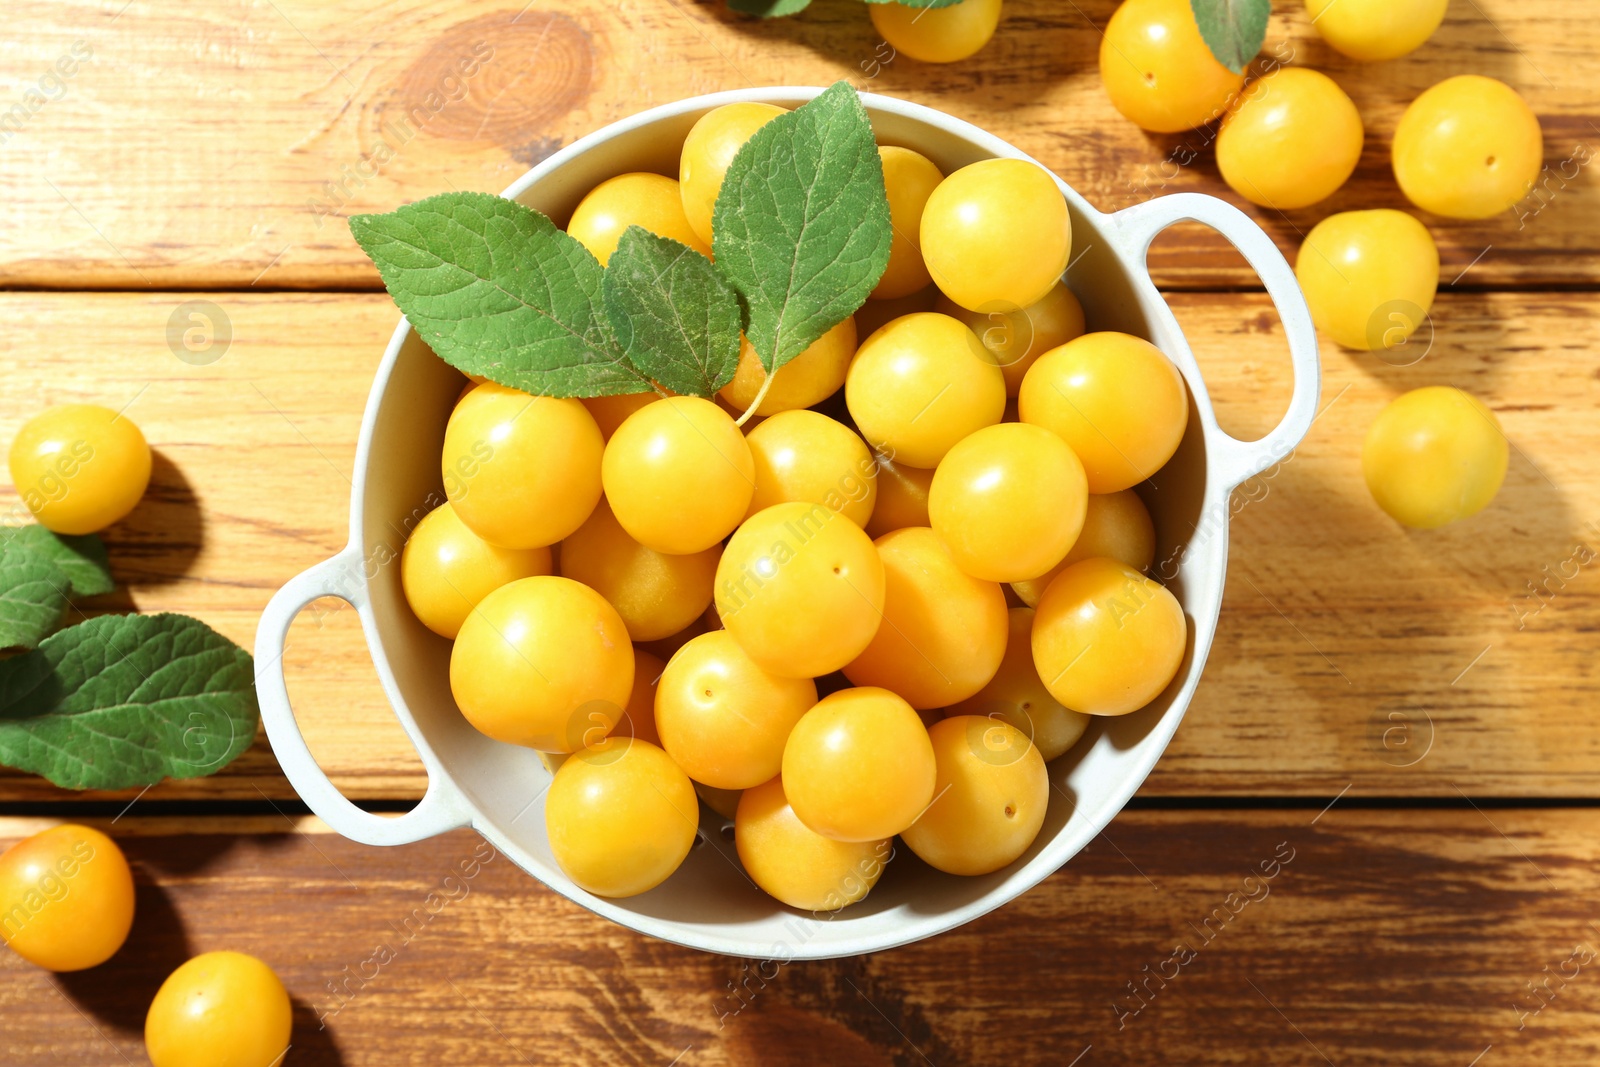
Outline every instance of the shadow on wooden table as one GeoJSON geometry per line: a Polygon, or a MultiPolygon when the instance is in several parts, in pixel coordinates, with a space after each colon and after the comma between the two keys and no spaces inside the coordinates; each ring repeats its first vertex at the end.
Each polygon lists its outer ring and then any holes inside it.
{"type": "Polygon", "coordinates": [[[285,1059],[296,1067],[342,1067],[344,1061],[330,1029],[321,1026],[315,1009],[298,997],[291,997],[293,1008],[293,1026],[290,1055],[285,1059]]]}
{"type": "Polygon", "coordinates": [[[192,955],[186,931],[165,889],[136,876],[135,919],[128,938],[120,950],[105,964],[82,971],[58,974],[56,978],[62,991],[79,1007],[98,1022],[123,1031],[142,1035],[146,1012],[162,980],[192,955]]]}
{"type": "MultiPolygon", "coordinates": [[[[162,887],[141,880],[136,887],[135,921],[127,941],[112,959],[97,967],[55,976],[63,993],[99,1025],[142,1037],[145,1019],[150,1004],[165,977],[195,954],[175,907],[162,887]]],[[[330,1030],[323,1028],[312,1006],[293,996],[292,1061],[299,1067],[341,1067],[344,1061],[330,1030]]]]}
{"type": "Polygon", "coordinates": [[[204,522],[197,494],[184,473],[159,450],[152,450],[152,473],[149,487],[138,507],[104,534],[118,590],[100,600],[108,607],[134,608],[126,588],[129,584],[158,585],[179,581],[189,572],[204,543],[204,522]]]}
{"type": "MultiPolygon", "coordinates": [[[[122,842],[135,864],[136,878],[145,871],[152,877],[166,880],[175,876],[182,877],[194,876],[223,863],[227,852],[247,842],[260,850],[279,849],[289,846],[295,824],[284,816],[280,826],[273,825],[274,832],[255,834],[248,837],[238,833],[193,834],[183,836],[184,848],[141,849],[146,839],[135,838],[122,842]]],[[[264,734],[258,734],[257,742],[265,747],[264,734]]],[[[269,748],[266,755],[272,759],[269,748]]]]}

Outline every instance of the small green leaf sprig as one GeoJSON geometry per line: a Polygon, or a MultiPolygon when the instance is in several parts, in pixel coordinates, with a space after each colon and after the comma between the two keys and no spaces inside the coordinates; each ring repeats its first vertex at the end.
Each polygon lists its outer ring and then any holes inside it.
{"type": "Polygon", "coordinates": [[[258,715],[251,655],[198,620],[176,614],[99,616],[58,631],[71,601],[105,594],[115,589],[105,549],[98,536],[58,536],[40,525],[0,527],[0,649],[20,650],[0,661],[0,764],[41,775],[60,787],[114,789],[151,785],[166,777],[189,778],[216,772],[249,747],[255,736],[258,715]]]}
{"type": "Polygon", "coordinates": [[[734,378],[743,331],[770,376],[863,304],[888,265],[892,231],[881,163],[869,119],[855,91],[842,82],[760,128],[733,158],[713,212],[713,260],[677,241],[630,226],[604,268],[587,249],[535,209],[489,194],[459,192],[434,196],[388,213],[352,216],[351,233],[374,262],[389,293],[425,342],[453,367],[529,393],[557,397],[593,397],[660,390],[709,398],[734,378]]]}
{"type": "Polygon", "coordinates": [[[1190,0],[1192,10],[1203,39],[1217,61],[1235,74],[1242,73],[1262,48],[1271,11],[1271,0],[1190,0]]]}

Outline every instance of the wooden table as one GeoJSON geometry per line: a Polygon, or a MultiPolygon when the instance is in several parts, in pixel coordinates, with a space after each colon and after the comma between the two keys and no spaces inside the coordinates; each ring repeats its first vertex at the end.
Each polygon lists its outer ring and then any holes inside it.
{"type": "MultiPolygon", "coordinates": [[[[1236,500],[1233,555],[1217,642],[1189,718],[1138,798],[1081,856],[1021,900],[951,935],[869,958],[775,967],[698,954],[635,936],[567,903],[498,857],[424,924],[406,922],[478,840],[466,832],[391,851],[353,845],[303,813],[263,738],[222,775],[128,794],[71,795],[25,775],[0,775],[0,839],[69,817],[111,827],[136,867],[140,916],[126,948],[101,969],[53,978],[0,953],[0,1037],[6,1064],[142,1063],[142,1014],[161,977],[190,953],[227,946],[264,956],[287,981],[299,1012],[291,1064],[744,1063],[1408,1063],[1449,1065],[1594,1061],[1600,1046],[1595,863],[1600,839],[1600,575],[1567,562],[1600,537],[1600,369],[1590,344],[1600,309],[1600,196],[1593,173],[1600,38],[1587,0],[1453,0],[1441,31],[1410,59],[1363,67],[1332,54],[1291,1],[1272,17],[1266,53],[1329,71],[1360,105],[1370,136],[1355,178],[1328,203],[1290,214],[1250,210],[1291,256],[1302,233],[1332,209],[1404,205],[1387,169],[1387,140],[1406,101],[1453,73],[1492,73],[1522,90],[1544,123],[1547,181],[1518,211],[1475,224],[1429,219],[1445,261],[1430,346],[1409,366],[1324,345],[1324,410],[1294,458],[1236,500]],[[1388,397],[1433,382],[1463,386],[1491,403],[1514,447],[1505,489],[1475,519],[1433,533],[1403,532],[1372,506],[1358,472],[1361,435],[1388,397]],[[1260,860],[1289,849],[1284,875],[1168,981],[1151,978],[1260,860]],[[396,959],[335,997],[379,945],[396,959]]],[[[755,23],[710,0],[421,0],[184,4],[171,0],[15,0],[7,6],[0,113],[67,54],[91,53],[1,145],[0,438],[45,404],[83,399],[129,409],[158,451],[148,500],[106,536],[121,590],[98,608],[188,611],[247,645],[272,591],[343,544],[355,440],[370,378],[397,314],[340,218],[451,188],[497,190],[561,145],[622,115],[691,94],[759,84],[852,84],[937,106],[1008,137],[1108,210],[1176,189],[1228,193],[1201,147],[1206,135],[1146,136],[1115,115],[1097,82],[1095,51],[1114,0],[1008,0],[1000,35],[978,58],[949,68],[876,61],[879,41],[855,0],[820,0],[800,19],[755,23]],[[224,357],[203,367],[174,358],[168,320],[191,299],[220,307],[233,336],[224,357]],[[479,41],[494,49],[459,101],[414,113],[479,41]]],[[[1244,263],[1211,232],[1185,227],[1159,240],[1150,262],[1198,353],[1224,427],[1248,437],[1274,424],[1288,399],[1287,365],[1277,318],[1244,263]]],[[[392,811],[420,795],[426,777],[381,698],[352,612],[329,600],[300,616],[285,663],[310,747],[348,795],[392,811]]]]}

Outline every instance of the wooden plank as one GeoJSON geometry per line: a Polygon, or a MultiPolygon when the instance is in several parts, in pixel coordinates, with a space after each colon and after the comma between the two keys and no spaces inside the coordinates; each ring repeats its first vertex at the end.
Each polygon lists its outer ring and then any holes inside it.
{"type": "MultiPolygon", "coordinates": [[[[346,0],[338,4],[225,2],[199,8],[173,0],[19,0],[6,8],[12,32],[0,46],[0,112],[24,103],[30,112],[0,150],[0,194],[13,225],[0,228],[0,286],[100,288],[377,288],[377,277],[336,215],[377,210],[451,188],[497,191],[561,145],[637,110],[696,94],[759,84],[826,84],[838,79],[933,106],[991,129],[1044,161],[1104,210],[1119,208],[1162,192],[1196,189],[1227,195],[1207,148],[1209,133],[1149,137],[1116,115],[1100,86],[1096,63],[1101,31],[1117,0],[1009,0],[999,37],[976,58],[952,67],[882,60],[881,44],[856,0],[820,0],[800,18],[760,23],[706,0],[535,0],[531,3],[346,0]],[[50,74],[64,56],[69,79],[50,74]]],[[[1291,255],[1303,232],[1330,210],[1404,205],[1389,173],[1386,143],[1404,105],[1436,80],[1466,71],[1500,76],[1524,92],[1543,121],[1549,177],[1521,210],[1476,224],[1432,220],[1444,257],[1443,278],[1477,286],[1591,284],[1600,261],[1600,188],[1580,161],[1593,157],[1600,44],[1588,0],[1456,0],[1435,39],[1405,60],[1367,66],[1339,57],[1319,40],[1298,3],[1278,5],[1264,55],[1328,70],[1359,103],[1370,135],[1353,181],[1325,204],[1286,215],[1250,209],[1291,255]]],[[[1255,278],[1216,235],[1191,227],[1159,241],[1152,262],[1163,285],[1255,285],[1255,278]]]]}
{"type": "MultiPolygon", "coordinates": [[[[225,821],[163,829],[160,819],[114,827],[137,872],[138,910],[131,940],[107,965],[54,978],[0,952],[0,1036],[12,1065],[141,1062],[143,1012],[163,976],[190,954],[223,948],[255,953],[274,965],[296,1001],[293,1064],[864,1064],[1380,1063],[1430,1065],[1593,1062],[1600,1051],[1600,998],[1588,973],[1599,950],[1591,894],[1600,818],[1593,810],[1377,811],[1334,807],[1331,811],[1127,812],[1064,869],[1015,902],[948,935],[874,956],[792,965],[705,955],[631,934],[545,890],[468,831],[394,850],[362,847],[328,833],[263,833],[225,821]],[[459,863],[489,856],[465,879],[459,863]]],[[[895,859],[889,877],[932,877],[908,855],[895,859]]],[[[22,831],[0,822],[0,839],[22,831]]]]}
{"type": "MultiPolygon", "coordinates": [[[[396,314],[385,296],[217,296],[233,336],[221,359],[203,366],[181,361],[168,346],[168,321],[188,296],[6,294],[0,301],[7,325],[4,438],[48,404],[84,399],[128,411],[157,453],[151,488],[137,511],[106,534],[120,591],[88,607],[193,613],[247,648],[254,642],[257,620],[271,594],[296,572],[337,552],[346,542],[355,443],[366,395],[396,314]]],[[[354,613],[343,602],[327,598],[300,615],[283,658],[311,745],[353,796],[414,795],[424,784],[421,765],[381,696],[354,613]],[[302,683],[308,669],[317,675],[311,690],[302,683]]],[[[219,779],[159,786],[149,796],[292,796],[263,738],[219,779]]],[[[37,779],[6,777],[5,795],[31,797],[60,795],[37,779]]],[[[0,506],[7,513],[21,504],[8,484],[0,506]]]]}
{"type": "MultiPolygon", "coordinates": [[[[1148,794],[1274,793],[1331,796],[1348,785],[1370,794],[1596,796],[1600,790],[1594,633],[1600,625],[1600,585],[1593,566],[1571,566],[1575,546],[1600,539],[1600,473],[1590,459],[1600,448],[1600,385],[1590,350],[1600,298],[1589,294],[1459,294],[1440,299],[1432,350],[1411,367],[1325,347],[1324,410],[1299,452],[1236,495],[1231,567],[1217,641],[1190,715],[1145,788],[1148,794]],[[1360,476],[1359,447],[1369,421],[1392,394],[1436,381],[1460,385],[1489,400],[1515,447],[1506,485],[1492,507],[1470,521],[1434,533],[1404,532],[1373,507],[1360,476]]],[[[121,592],[95,607],[194,613],[248,647],[266,599],[291,576],[343,546],[356,436],[368,386],[396,312],[378,295],[212,294],[230,321],[234,340],[220,360],[198,367],[175,358],[166,341],[167,320],[184,296],[13,294],[0,295],[0,350],[10,371],[0,382],[0,442],[45,404],[82,400],[127,407],[159,454],[148,500],[106,536],[121,592]]],[[[313,751],[352,797],[420,796],[422,767],[383,701],[353,611],[331,599],[300,615],[285,659],[292,693],[313,751]]],[[[1223,425],[1244,438],[1265,432],[1288,401],[1288,369],[1276,318],[1260,294],[1185,294],[1171,300],[1202,362],[1223,425]]],[[[293,797],[263,741],[216,779],[159,785],[148,797],[293,797]]],[[[33,777],[0,776],[0,800],[66,796],[33,777]]],[[[6,487],[0,510],[17,505],[6,487]]]]}
{"type": "MultiPolygon", "coordinates": [[[[1229,579],[1218,637],[1190,718],[1145,788],[1153,793],[1337,792],[1347,786],[1390,794],[1488,789],[1506,795],[1596,795],[1600,736],[1591,726],[1597,695],[1594,634],[1600,618],[1592,550],[1600,541],[1600,478],[1586,445],[1600,422],[1600,390],[1589,340],[1600,305],[1586,295],[1459,294],[1436,304],[1432,348],[1412,366],[1395,366],[1324,343],[1323,410],[1301,447],[1272,476],[1255,479],[1235,492],[1229,579]],[[1432,384],[1453,384],[1487,400],[1513,447],[1507,481],[1493,504],[1474,518],[1434,532],[1408,531],[1389,520],[1371,501],[1360,471],[1360,446],[1377,411],[1399,392],[1432,384]]],[[[1190,295],[1171,298],[1199,352],[1223,426],[1246,438],[1263,433],[1287,399],[1287,381],[1271,315],[1252,314],[1250,302],[1190,295]]]]}

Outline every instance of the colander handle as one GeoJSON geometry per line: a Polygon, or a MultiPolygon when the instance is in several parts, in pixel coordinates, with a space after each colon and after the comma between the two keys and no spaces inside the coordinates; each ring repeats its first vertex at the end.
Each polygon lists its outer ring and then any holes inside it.
{"type": "Polygon", "coordinates": [[[1286,459],[1303,438],[1316,416],[1321,387],[1318,341],[1307,303],[1298,285],[1295,273],[1270,237],[1242,211],[1217,197],[1194,193],[1179,193],[1158,197],[1115,213],[1111,219],[1124,237],[1126,252],[1143,263],[1154,238],[1171,224],[1192,220],[1216,230],[1241,253],[1259,276],[1278,313],[1288,345],[1293,375],[1293,390],[1288,409],[1280,423],[1259,440],[1244,442],[1218,430],[1226,444],[1212,456],[1212,466],[1221,484],[1231,487],[1286,459]]]}
{"type": "Polygon", "coordinates": [[[333,596],[348,602],[366,620],[370,610],[363,573],[364,560],[354,545],[338,555],[298,574],[273,596],[262,615],[258,628],[255,651],[256,685],[262,717],[276,758],[292,786],[313,812],[343,836],[370,845],[399,845],[421,840],[470,824],[469,806],[436,768],[429,766],[429,784],[420,802],[409,812],[394,818],[364,811],[343,795],[327,776],[310,751],[291,710],[282,661],[290,624],[304,607],[320,597],[333,596]]]}

